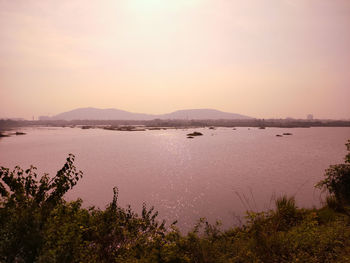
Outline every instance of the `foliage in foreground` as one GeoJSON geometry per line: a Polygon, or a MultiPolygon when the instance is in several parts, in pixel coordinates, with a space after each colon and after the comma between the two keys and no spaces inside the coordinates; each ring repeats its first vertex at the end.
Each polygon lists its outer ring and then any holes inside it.
{"type": "Polygon", "coordinates": [[[326,172],[326,178],[317,185],[328,190],[330,195],[325,206],[320,209],[301,209],[297,207],[293,198],[282,197],[278,199],[274,210],[257,213],[247,213],[247,223],[243,226],[221,231],[219,224],[212,225],[202,218],[188,234],[184,235],[172,224],[167,230],[163,223],[159,224],[156,219],[157,215],[153,208],[147,209],[145,205],[140,216],[129,207],[125,209],[118,206],[117,202],[118,192],[114,189],[114,198],[105,210],[93,208],[83,208],[81,200],[66,202],[63,198],[64,194],[75,186],[81,176],[81,172],[77,171],[73,164],[74,156],[70,155],[62,169],[51,180],[46,174],[39,179],[33,167],[25,171],[17,167],[12,171],[2,167],[0,173],[0,262],[170,262],[306,262],[350,262],[350,223],[348,212],[349,189],[341,185],[349,183],[350,141],[347,145],[349,151],[345,164],[331,166],[326,172]]]}
{"type": "Polygon", "coordinates": [[[319,182],[316,187],[327,191],[331,194],[331,198],[333,198],[337,207],[341,210],[349,215],[350,197],[350,139],[346,145],[348,153],[345,157],[345,163],[342,164],[332,165],[327,169],[325,175],[325,179],[319,182]]]}

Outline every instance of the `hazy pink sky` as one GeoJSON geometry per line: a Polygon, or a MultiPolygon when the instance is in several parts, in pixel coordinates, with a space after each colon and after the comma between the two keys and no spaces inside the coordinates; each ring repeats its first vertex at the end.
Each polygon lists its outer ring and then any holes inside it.
{"type": "Polygon", "coordinates": [[[153,113],[166,113],[180,109],[199,108],[210,108],[262,118],[296,117],[305,118],[311,112],[316,118],[350,118],[350,0],[103,0],[0,0],[0,117],[29,117],[41,115],[52,115],[80,107],[116,108],[134,112],[153,113]]]}

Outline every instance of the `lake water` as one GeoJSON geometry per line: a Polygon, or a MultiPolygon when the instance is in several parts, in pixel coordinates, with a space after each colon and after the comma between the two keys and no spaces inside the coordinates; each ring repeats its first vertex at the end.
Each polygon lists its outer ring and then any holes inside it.
{"type": "Polygon", "coordinates": [[[94,129],[83,130],[78,128],[26,128],[26,135],[0,138],[0,166],[12,168],[16,165],[27,168],[34,163],[40,173],[48,172],[52,175],[61,168],[68,154],[72,153],[76,155],[76,167],[84,172],[84,177],[66,197],[69,201],[81,196],[86,206],[94,205],[103,208],[113,199],[112,186],[119,187],[119,204],[124,207],[129,204],[138,212],[144,203],[155,206],[161,217],[169,222],[178,219],[180,229],[188,230],[201,217],[207,217],[212,223],[217,219],[222,221],[225,228],[237,222],[237,216],[243,216],[246,210],[265,210],[273,207],[273,199],[283,194],[294,195],[299,206],[307,207],[320,206],[320,192],[312,187],[323,177],[324,171],[329,165],[343,162],[346,151],[344,144],[350,137],[350,128],[298,128],[290,129],[268,128],[264,130],[255,128],[219,128],[215,130],[204,129],[172,130],[161,130],[129,132],[94,129]],[[187,140],[186,134],[197,130],[205,135],[187,140]],[[291,136],[275,137],[285,132],[292,132],[291,136]]]}

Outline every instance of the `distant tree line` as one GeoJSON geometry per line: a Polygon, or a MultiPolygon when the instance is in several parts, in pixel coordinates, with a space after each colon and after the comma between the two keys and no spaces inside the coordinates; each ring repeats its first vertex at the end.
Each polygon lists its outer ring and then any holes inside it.
{"type": "Polygon", "coordinates": [[[77,120],[68,121],[62,120],[51,120],[29,121],[24,120],[20,121],[0,119],[0,131],[17,127],[34,126],[43,126],[66,127],[82,126],[82,125],[99,126],[140,125],[150,127],[176,127],[180,128],[193,127],[207,127],[211,126],[216,127],[270,127],[293,128],[302,127],[300,128],[319,127],[350,127],[350,121],[328,120],[319,120],[275,119],[252,119],[236,120],[226,119],[216,120],[212,119],[206,120],[177,120],[175,119],[169,120],[160,119],[150,120],[77,120]]]}

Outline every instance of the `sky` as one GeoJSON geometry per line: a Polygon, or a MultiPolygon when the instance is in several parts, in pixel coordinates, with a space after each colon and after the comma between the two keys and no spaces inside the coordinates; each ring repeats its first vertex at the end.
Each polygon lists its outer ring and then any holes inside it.
{"type": "Polygon", "coordinates": [[[161,114],[183,109],[211,108],[261,118],[306,118],[306,114],[313,114],[315,118],[350,119],[350,0],[102,0],[0,0],[0,118],[36,118],[41,115],[53,115],[81,107],[114,108],[140,113],[161,114]]]}

